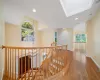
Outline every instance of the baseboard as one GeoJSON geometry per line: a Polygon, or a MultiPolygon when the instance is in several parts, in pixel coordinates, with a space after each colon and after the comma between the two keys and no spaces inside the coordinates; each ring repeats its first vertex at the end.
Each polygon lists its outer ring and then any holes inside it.
{"type": "Polygon", "coordinates": [[[100,73],[100,66],[95,60],[95,58],[94,60],[92,56],[91,58],[94,62],[98,68],[99,70],[100,73]]]}
{"type": "Polygon", "coordinates": [[[88,56],[86,54],[86,56],[91,58],[98,68],[100,73],[100,65],[95,61],[96,60],[92,58],[94,57],[88,56]]]}

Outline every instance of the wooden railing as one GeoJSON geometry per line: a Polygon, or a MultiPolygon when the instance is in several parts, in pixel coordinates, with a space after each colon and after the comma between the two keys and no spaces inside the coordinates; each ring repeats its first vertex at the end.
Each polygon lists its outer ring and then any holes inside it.
{"type": "Polygon", "coordinates": [[[67,62],[67,55],[66,57],[67,52],[66,54],[67,47],[65,44],[64,46],[48,47],[15,47],[3,46],[2,48],[4,49],[5,53],[5,64],[4,73],[3,80],[39,80],[37,79],[42,80],[44,80],[50,78],[50,77],[55,75],[61,71],[66,67],[67,63],[66,60],[67,62]]]}
{"type": "MultiPolygon", "coordinates": [[[[66,51],[62,48],[61,49],[57,48],[53,50],[55,51],[50,54],[51,56],[50,57],[45,59],[43,64],[40,68],[40,70],[38,70],[35,76],[35,79],[33,80],[44,80],[48,79],[47,80],[52,78],[50,77],[52,77],[56,75],[61,72],[67,65],[67,55],[66,51]],[[42,77],[39,76],[42,75],[42,77]],[[42,74],[39,74],[40,73],[42,74]]],[[[56,77],[57,77],[58,76],[56,76],[56,77]]],[[[54,78],[54,80],[55,80],[55,79],[54,78]]]]}

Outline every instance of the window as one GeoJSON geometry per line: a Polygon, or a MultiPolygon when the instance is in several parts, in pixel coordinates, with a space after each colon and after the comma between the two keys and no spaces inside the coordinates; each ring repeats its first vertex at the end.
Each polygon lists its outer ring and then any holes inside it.
{"type": "Polygon", "coordinates": [[[55,32],[55,43],[57,43],[57,32],[55,32]]]}
{"type": "Polygon", "coordinates": [[[76,34],[75,37],[75,41],[78,42],[86,42],[86,34],[76,34]]]}
{"type": "Polygon", "coordinates": [[[25,22],[22,24],[21,33],[21,40],[24,41],[34,41],[34,30],[33,25],[29,22],[25,22]]]}

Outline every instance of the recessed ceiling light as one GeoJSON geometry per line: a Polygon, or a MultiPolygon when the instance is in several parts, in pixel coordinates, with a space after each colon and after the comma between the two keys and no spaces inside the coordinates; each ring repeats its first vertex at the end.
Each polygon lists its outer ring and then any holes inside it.
{"type": "Polygon", "coordinates": [[[36,9],[34,7],[33,12],[36,12],[36,9]]]}
{"type": "Polygon", "coordinates": [[[80,18],[75,18],[75,20],[78,20],[80,18]]]}

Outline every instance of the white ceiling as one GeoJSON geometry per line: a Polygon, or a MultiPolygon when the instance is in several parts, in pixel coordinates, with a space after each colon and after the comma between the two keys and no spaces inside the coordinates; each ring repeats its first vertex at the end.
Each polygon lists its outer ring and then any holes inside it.
{"type": "Polygon", "coordinates": [[[76,14],[74,13],[72,15],[74,15],[69,17],[66,17],[65,13],[60,2],[60,0],[3,0],[4,2],[4,14],[6,22],[10,23],[17,24],[19,25],[22,21],[24,16],[28,16],[34,19],[35,19],[41,23],[47,25],[48,27],[55,28],[68,28],[66,27],[70,28],[75,26],[76,24],[87,21],[89,19],[96,13],[97,9],[100,9],[100,1],[99,3],[95,3],[94,1],[94,3],[90,9],[83,11],[84,12],[78,11],[81,12],[76,14]],[[35,13],[33,13],[32,10],[34,8],[38,11],[35,13]],[[75,17],[76,18],[78,17],[79,19],[75,21],[75,17]]]}

